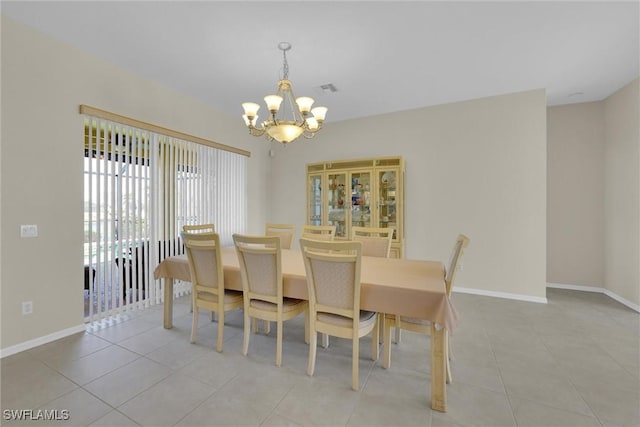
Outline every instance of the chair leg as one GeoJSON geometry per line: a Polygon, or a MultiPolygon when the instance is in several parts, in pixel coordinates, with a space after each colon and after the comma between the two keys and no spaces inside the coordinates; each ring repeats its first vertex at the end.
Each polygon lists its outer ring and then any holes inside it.
{"type": "Polygon", "coordinates": [[[282,358],[282,346],[283,324],[282,319],[281,319],[276,322],[277,324],[277,340],[276,361],[276,366],[280,367],[281,366],[282,358]]]}
{"type": "Polygon", "coordinates": [[[269,335],[270,334],[270,330],[271,322],[267,320],[265,320],[263,321],[264,331],[265,335],[269,335]]]}
{"type": "Polygon", "coordinates": [[[448,331],[445,335],[446,342],[445,349],[446,353],[445,357],[446,371],[446,383],[449,384],[452,382],[451,367],[451,362],[450,341],[450,337],[448,333],[448,331]]]}
{"type": "Polygon", "coordinates": [[[191,339],[191,343],[195,343],[197,334],[198,322],[198,308],[196,304],[193,304],[192,323],[191,339]]]}
{"type": "Polygon", "coordinates": [[[217,347],[217,351],[222,353],[223,347],[224,324],[224,310],[220,310],[218,314],[218,330],[217,347]]]}
{"type": "Polygon", "coordinates": [[[313,376],[315,366],[316,356],[317,338],[317,334],[314,329],[311,325],[310,330],[310,340],[309,353],[308,368],[307,373],[309,376],[313,376]]]}
{"type": "Polygon", "coordinates": [[[391,349],[391,337],[390,339],[391,331],[391,327],[395,324],[393,320],[387,317],[384,321],[384,328],[383,349],[384,353],[383,358],[383,368],[387,369],[390,367],[391,349]]]}
{"type": "Polygon", "coordinates": [[[354,335],[352,347],[352,388],[355,392],[359,390],[359,374],[358,370],[359,364],[359,340],[358,336],[357,331],[352,332],[354,335]]]}
{"type": "Polygon", "coordinates": [[[304,314],[305,318],[305,343],[308,344],[310,343],[310,339],[309,335],[310,335],[309,327],[309,323],[310,319],[309,318],[310,314],[308,310],[306,310],[304,314]]]}
{"type": "Polygon", "coordinates": [[[249,340],[251,333],[251,324],[255,325],[255,319],[249,317],[248,311],[246,308],[244,311],[244,323],[243,346],[243,355],[245,356],[248,354],[249,340]]]}
{"type": "Polygon", "coordinates": [[[380,318],[379,314],[376,314],[376,323],[374,328],[372,332],[372,360],[377,361],[379,356],[379,342],[380,342],[379,338],[380,318]]]}

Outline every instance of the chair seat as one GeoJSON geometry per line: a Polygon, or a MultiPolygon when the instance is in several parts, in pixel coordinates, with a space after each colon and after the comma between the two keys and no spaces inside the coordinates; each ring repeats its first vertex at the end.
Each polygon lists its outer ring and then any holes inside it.
{"type": "MultiPolygon", "coordinates": [[[[224,297],[224,303],[228,304],[236,302],[241,302],[243,298],[243,293],[240,291],[225,290],[224,297]]],[[[218,302],[218,296],[212,293],[199,291],[197,296],[199,300],[204,300],[210,302],[218,302]]]]}
{"type": "MultiPolygon", "coordinates": [[[[253,299],[250,302],[250,307],[265,311],[276,312],[277,310],[277,304],[261,300],[253,299]]],[[[297,299],[289,298],[284,297],[283,300],[283,313],[285,313],[296,310],[301,306],[299,305],[306,303],[306,301],[297,299]]]]}
{"type": "MultiPolygon", "coordinates": [[[[350,318],[334,314],[326,313],[318,313],[317,320],[325,323],[329,323],[337,326],[346,327],[352,327],[352,319],[350,318]]],[[[374,324],[376,320],[376,314],[375,312],[360,310],[359,326],[361,329],[374,324]]]]}

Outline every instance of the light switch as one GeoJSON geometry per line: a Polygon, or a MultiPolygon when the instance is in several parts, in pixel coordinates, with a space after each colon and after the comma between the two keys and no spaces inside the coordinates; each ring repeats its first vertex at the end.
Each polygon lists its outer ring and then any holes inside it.
{"type": "Polygon", "coordinates": [[[38,229],[37,225],[21,225],[20,228],[20,234],[21,238],[30,238],[37,237],[38,235],[38,229]]]}

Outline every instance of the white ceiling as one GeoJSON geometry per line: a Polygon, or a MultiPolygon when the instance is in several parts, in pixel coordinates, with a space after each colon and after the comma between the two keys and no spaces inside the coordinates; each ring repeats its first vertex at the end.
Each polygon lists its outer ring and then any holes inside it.
{"type": "Polygon", "coordinates": [[[640,3],[636,1],[572,2],[530,1],[412,2],[316,1],[276,2],[163,1],[61,2],[1,1],[1,13],[102,58],[198,98],[216,108],[239,118],[242,101],[262,102],[263,96],[274,92],[282,71],[282,55],[276,45],[285,40],[294,46],[288,54],[289,76],[297,96],[307,95],[329,108],[327,122],[348,119],[545,87],[549,105],[601,100],[639,76],[640,3]],[[324,94],[318,86],[332,82],[339,92],[324,94]]]}

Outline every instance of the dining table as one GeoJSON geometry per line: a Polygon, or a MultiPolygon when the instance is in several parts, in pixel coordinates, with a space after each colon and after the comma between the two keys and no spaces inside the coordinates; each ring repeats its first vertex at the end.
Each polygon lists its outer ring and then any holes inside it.
{"type": "MultiPolygon", "coordinates": [[[[446,292],[445,283],[445,268],[443,263],[439,261],[385,258],[363,256],[361,260],[361,309],[381,313],[393,314],[421,319],[429,320],[431,325],[431,409],[446,413],[446,363],[448,334],[452,332],[457,322],[456,310],[446,292]]],[[[174,279],[190,282],[191,277],[187,255],[176,255],[163,259],[154,271],[154,279],[164,279],[164,328],[172,329],[173,311],[174,279]]],[[[283,294],[287,297],[308,300],[307,281],[303,257],[300,250],[290,249],[282,251],[283,294]]],[[[242,282],[239,261],[234,246],[220,248],[226,289],[242,291],[242,282]]]]}

